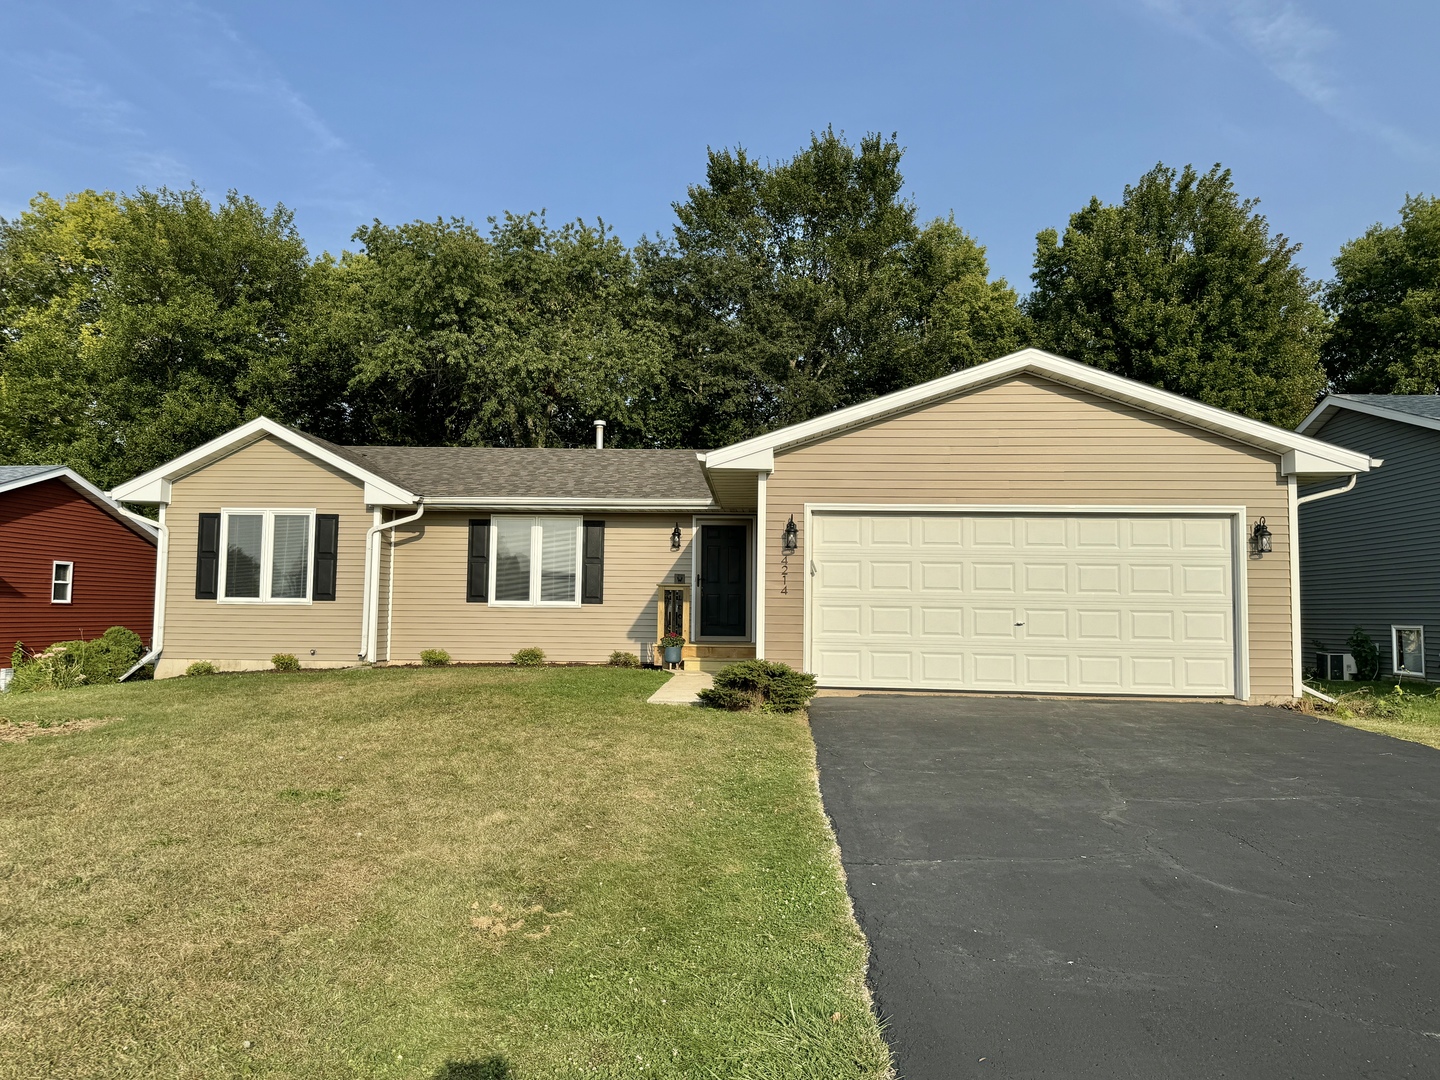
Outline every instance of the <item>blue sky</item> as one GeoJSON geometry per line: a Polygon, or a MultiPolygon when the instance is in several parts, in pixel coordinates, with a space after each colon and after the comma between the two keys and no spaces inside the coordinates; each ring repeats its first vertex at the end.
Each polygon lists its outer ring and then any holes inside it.
{"type": "Polygon", "coordinates": [[[215,195],[229,188],[292,207],[312,251],[342,249],[358,224],[548,208],[551,220],[604,217],[626,241],[671,227],[671,203],[702,178],[706,148],[742,146],[761,157],[788,157],[828,123],[855,139],[867,131],[898,132],[909,193],[924,219],[950,213],[988,248],[993,268],[1025,292],[1037,230],[1063,224],[1092,194],[1110,202],[1155,162],[1229,165],[1241,194],[1258,197],[1273,226],[1305,245],[1300,260],[1321,277],[1341,244],[1377,220],[1392,221],[1406,192],[1440,194],[1440,123],[1433,80],[1440,35],[1440,3],[1282,0],[1074,0],[1070,2],[671,4],[260,2],[227,5],[146,0],[0,3],[0,216],[15,217],[34,193],[197,183],[215,195]]]}

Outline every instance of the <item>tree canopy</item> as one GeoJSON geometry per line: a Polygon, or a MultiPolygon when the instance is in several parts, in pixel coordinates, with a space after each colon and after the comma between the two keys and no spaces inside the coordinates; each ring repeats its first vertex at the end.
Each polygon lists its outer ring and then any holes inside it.
{"type": "Polygon", "coordinates": [[[1104,205],[1097,198],[1072,216],[1063,236],[1051,228],[1038,234],[1033,291],[1025,304],[1041,344],[1054,352],[1218,406],[1284,426],[1294,426],[1312,407],[1326,382],[1318,354],[1327,321],[1317,299],[1318,288],[1294,261],[1299,246],[1269,231],[1267,220],[1255,211],[1256,199],[1241,200],[1232,187],[1230,172],[1217,165],[1202,175],[1189,165],[1181,172],[1159,165],[1126,189],[1120,205],[1104,205]]]}
{"type": "Polygon", "coordinates": [[[1364,235],[1345,245],[1334,262],[1335,277],[1325,290],[1325,303],[1335,321],[1323,352],[1326,370],[1336,392],[1440,394],[1440,198],[1407,197],[1396,226],[1373,225],[1364,235]]]}

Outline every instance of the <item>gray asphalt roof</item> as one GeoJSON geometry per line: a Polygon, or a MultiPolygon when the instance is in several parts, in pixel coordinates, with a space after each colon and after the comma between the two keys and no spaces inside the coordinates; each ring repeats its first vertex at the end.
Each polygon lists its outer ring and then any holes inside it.
{"type": "Polygon", "coordinates": [[[1419,395],[1348,394],[1332,396],[1337,399],[1348,400],[1396,412],[1440,420],[1440,395],[1419,395]]]}
{"type": "Polygon", "coordinates": [[[39,474],[56,471],[61,466],[53,465],[24,465],[20,466],[0,466],[0,483],[6,483],[39,474]]]}
{"type": "Polygon", "coordinates": [[[708,483],[694,450],[668,449],[603,449],[444,447],[346,446],[336,448],[348,459],[413,492],[429,497],[528,498],[638,499],[653,498],[712,501],[708,483]]]}

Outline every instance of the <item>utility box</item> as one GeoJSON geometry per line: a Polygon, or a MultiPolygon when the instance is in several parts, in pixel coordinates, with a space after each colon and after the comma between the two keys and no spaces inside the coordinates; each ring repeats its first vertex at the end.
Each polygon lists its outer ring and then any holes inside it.
{"type": "Polygon", "coordinates": [[[1356,679],[1357,668],[1352,654],[1337,652],[1316,653],[1316,670],[1318,679],[1330,681],[1344,681],[1356,679]]]}

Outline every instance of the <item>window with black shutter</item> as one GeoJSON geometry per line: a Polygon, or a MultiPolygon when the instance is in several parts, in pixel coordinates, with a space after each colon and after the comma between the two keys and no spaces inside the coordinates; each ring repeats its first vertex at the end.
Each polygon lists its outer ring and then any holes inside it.
{"type": "Polygon", "coordinates": [[[218,595],[218,581],[221,514],[217,513],[201,513],[199,519],[196,573],[195,598],[202,600],[216,600],[218,595]]]}
{"type": "Polygon", "coordinates": [[[466,601],[473,603],[484,603],[488,601],[490,520],[486,519],[470,519],[469,524],[466,601]]]}
{"type": "Polygon", "coordinates": [[[337,583],[339,515],[317,514],[315,520],[315,553],[313,574],[312,597],[313,601],[335,601],[337,583]]]}
{"type": "Polygon", "coordinates": [[[604,550],[605,522],[601,521],[584,521],[583,526],[583,562],[581,603],[586,604],[603,604],[604,550]]]}

